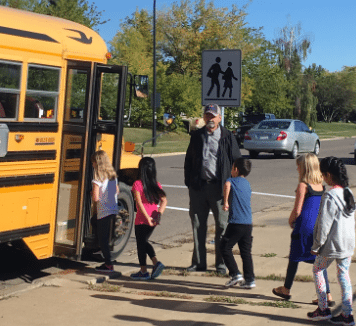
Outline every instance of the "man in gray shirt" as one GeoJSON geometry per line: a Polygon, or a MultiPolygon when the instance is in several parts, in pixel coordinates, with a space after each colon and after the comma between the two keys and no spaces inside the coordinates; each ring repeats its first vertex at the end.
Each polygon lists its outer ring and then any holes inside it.
{"type": "Polygon", "coordinates": [[[215,263],[216,271],[221,274],[226,274],[226,268],[220,250],[220,240],[227,226],[228,212],[223,211],[223,186],[226,180],[231,174],[231,169],[234,161],[241,156],[239,148],[235,137],[230,131],[220,125],[222,119],[220,106],[214,104],[208,104],[204,109],[204,119],[206,126],[194,132],[191,137],[190,143],[187,150],[184,168],[185,184],[189,189],[190,204],[189,211],[193,229],[194,247],[192,260],[192,264],[186,271],[205,271],[207,267],[206,258],[206,245],[207,223],[210,210],[213,212],[215,223],[215,252],[216,256],[215,263]]]}

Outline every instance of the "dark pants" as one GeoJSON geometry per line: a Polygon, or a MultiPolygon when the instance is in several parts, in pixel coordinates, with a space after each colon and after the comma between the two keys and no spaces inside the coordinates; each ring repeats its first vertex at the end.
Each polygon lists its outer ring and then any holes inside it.
{"type": "Polygon", "coordinates": [[[220,181],[216,183],[208,184],[203,185],[202,189],[200,190],[189,189],[190,203],[189,213],[192,223],[194,246],[192,260],[192,264],[204,269],[207,267],[206,258],[206,247],[207,223],[210,210],[212,211],[215,221],[215,265],[216,269],[225,269],[225,265],[220,250],[220,243],[222,235],[226,229],[228,217],[228,212],[223,211],[222,206],[222,201],[221,186],[220,181]]]}
{"type": "Polygon", "coordinates": [[[254,272],[251,252],[252,244],[252,225],[242,224],[233,224],[229,223],[226,230],[224,235],[221,241],[221,252],[226,265],[229,271],[229,275],[232,277],[238,275],[236,274],[241,274],[239,270],[235,259],[232,252],[232,249],[236,243],[238,244],[243,265],[243,275],[246,282],[250,282],[254,281],[254,272]]]}
{"type": "Polygon", "coordinates": [[[112,221],[115,217],[115,214],[113,214],[97,220],[97,233],[98,237],[99,245],[104,257],[105,263],[105,264],[110,265],[112,265],[110,249],[109,243],[110,237],[110,232],[112,221]]]}
{"type": "MultiPolygon", "coordinates": [[[[290,290],[293,284],[294,279],[298,268],[299,262],[297,262],[289,260],[285,282],[284,284],[285,288],[289,289],[290,290]]],[[[325,281],[326,285],[326,292],[329,293],[330,293],[330,288],[328,280],[327,270],[325,269],[323,274],[324,274],[325,281]]],[[[315,262],[313,261],[306,261],[304,262],[312,264],[315,262]]]]}
{"type": "Polygon", "coordinates": [[[155,252],[152,246],[148,241],[149,238],[153,232],[155,228],[145,224],[140,224],[142,225],[135,225],[135,233],[137,245],[138,257],[140,265],[141,266],[145,266],[147,265],[146,260],[148,255],[151,259],[156,256],[155,252]]]}

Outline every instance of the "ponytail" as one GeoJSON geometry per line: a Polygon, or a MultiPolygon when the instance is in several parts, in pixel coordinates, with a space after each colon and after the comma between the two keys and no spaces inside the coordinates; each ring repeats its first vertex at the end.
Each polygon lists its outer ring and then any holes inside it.
{"type": "Polygon", "coordinates": [[[353,210],[355,210],[355,201],[353,196],[349,188],[347,187],[345,187],[344,190],[344,197],[346,204],[347,211],[350,212],[353,210]]]}

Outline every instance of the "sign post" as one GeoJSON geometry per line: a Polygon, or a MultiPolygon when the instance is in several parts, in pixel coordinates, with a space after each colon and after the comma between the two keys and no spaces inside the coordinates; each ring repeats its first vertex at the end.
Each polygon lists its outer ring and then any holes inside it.
{"type": "Polygon", "coordinates": [[[202,105],[204,106],[210,103],[214,103],[220,106],[235,107],[240,106],[241,98],[241,50],[204,50],[202,54],[202,105]]]}

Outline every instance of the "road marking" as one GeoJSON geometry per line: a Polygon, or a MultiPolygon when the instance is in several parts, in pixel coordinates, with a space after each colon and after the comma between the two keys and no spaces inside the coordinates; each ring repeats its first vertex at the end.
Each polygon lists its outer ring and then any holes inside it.
{"type": "Polygon", "coordinates": [[[267,196],[282,197],[289,198],[295,198],[295,196],[282,195],[276,194],[263,193],[257,192],[252,192],[252,194],[262,195],[267,196]]]}
{"type": "Polygon", "coordinates": [[[184,211],[189,211],[189,209],[188,208],[184,208],[176,207],[166,206],[167,209],[177,210],[184,211]]]}
{"type": "MultiPolygon", "coordinates": [[[[253,192],[251,193],[256,195],[271,196],[278,197],[291,198],[295,199],[295,196],[283,195],[275,194],[265,193],[257,192],[253,192]]],[[[164,185],[163,183],[162,187],[171,188],[187,188],[186,186],[174,185],[164,185]]]]}

